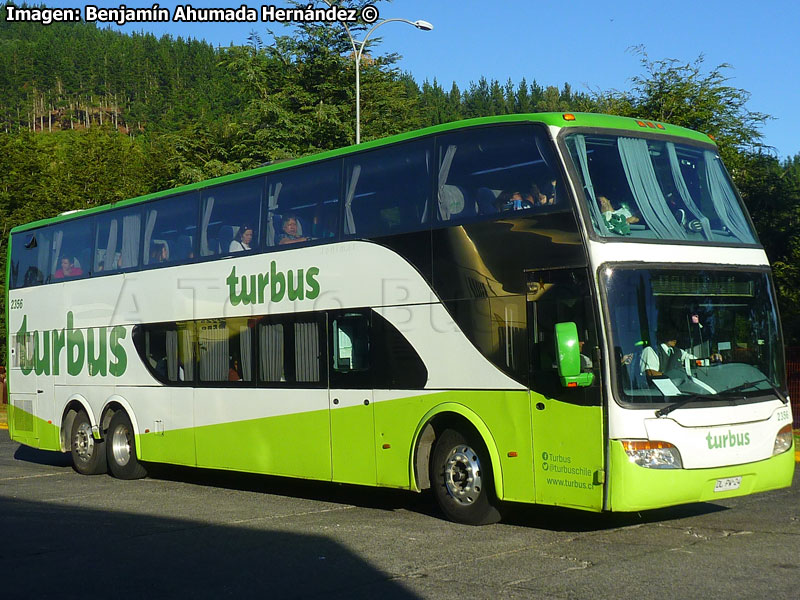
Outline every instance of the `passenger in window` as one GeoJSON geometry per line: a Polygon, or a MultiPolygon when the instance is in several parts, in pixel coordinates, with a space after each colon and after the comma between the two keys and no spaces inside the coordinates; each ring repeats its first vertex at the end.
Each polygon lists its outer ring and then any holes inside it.
{"type": "Polygon", "coordinates": [[[82,268],[75,266],[72,259],[65,255],[61,259],[61,268],[56,271],[54,275],[54,279],[60,279],[79,276],[83,274],[82,268]]]}
{"type": "Polygon", "coordinates": [[[242,379],[239,367],[239,363],[237,359],[232,359],[230,365],[228,376],[228,381],[241,381],[242,379]]]}
{"type": "Polygon", "coordinates": [[[251,245],[254,233],[254,231],[252,227],[248,225],[242,225],[234,238],[230,243],[229,248],[229,252],[238,252],[251,250],[251,245]]]}
{"type": "Polygon", "coordinates": [[[555,204],[557,200],[556,197],[556,187],[557,183],[555,179],[552,179],[546,183],[541,185],[534,183],[531,188],[531,196],[535,205],[541,207],[555,204]]]}
{"type": "Polygon", "coordinates": [[[166,244],[157,242],[152,245],[150,256],[150,264],[158,263],[162,263],[168,261],[168,250],[166,244]]]}
{"type": "Polygon", "coordinates": [[[303,236],[302,231],[302,227],[297,217],[293,215],[289,215],[284,218],[282,228],[282,232],[279,238],[279,245],[309,241],[308,237],[303,236]]]}
{"type": "Polygon", "coordinates": [[[534,207],[531,196],[526,197],[519,191],[502,192],[498,197],[495,204],[497,210],[501,212],[523,210],[534,207]]]}

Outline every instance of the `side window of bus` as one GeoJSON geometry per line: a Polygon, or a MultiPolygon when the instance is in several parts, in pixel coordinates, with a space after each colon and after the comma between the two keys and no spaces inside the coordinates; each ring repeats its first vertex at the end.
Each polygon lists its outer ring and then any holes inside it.
{"type": "Polygon", "coordinates": [[[370,319],[369,312],[364,310],[357,311],[337,311],[330,314],[331,379],[330,388],[348,388],[355,389],[372,387],[370,330],[370,319]]]}
{"type": "Polygon", "coordinates": [[[141,231],[141,212],[139,208],[103,213],[96,217],[97,229],[94,252],[94,260],[93,273],[98,273],[122,270],[138,266],[141,231]]]}
{"type": "Polygon", "coordinates": [[[197,239],[198,205],[196,192],[167,198],[147,205],[146,210],[142,264],[147,267],[183,262],[194,258],[197,239]]]}
{"type": "Polygon", "coordinates": [[[334,160],[267,175],[267,205],[264,241],[266,248],[325,240],[330,241],[336,237],[338,232],[339,198],[341,170],[341,161],[334,160]]]}
{"type": "Polygon", "coordinates": [[[427,214],[430,201],[433,139],[424,139],[361,153],[346,159],[345,164],[344,230],[346,235],[353,237],[364,237],[388,235],[428,228],[427,214]]]}
{"type": "Polygon", "coordinates": [[[548,397],[580,402],[596,401],[599,382],[599,364],[594,364],[598,351],[598,342],[588,278],[586,269],[560,269],[528,273],[528,303],[532,314],[529,320],[533,325],[530,329],[532,337],[531,389],[548,397]],[[555,324],[574,321],[577,328],[580,347],[581,371],[595,371],[595,383],[592,387],[593,391],[578,398],[582,393],[572,389],[566,390],[559,381],[556,360],[555,324]]]}
{"type": "Polygon", "coordinates": [[[228,382],[241,384],[254,381],[252,365],[253,349],[253,332],[255,325],[255,320],[244,317],[240,318],[212,319],[195,321],[197,345],[198,371],[200,382],[228,382]]]}
{"type": "Polygon", "coordinates": [[[371,315],[371,334],[374,370],[373,387],[377,389],[424,389],[428,379],[428,371],[422,359],[402,333],[390,322],[381,315],[373,311],[371,315]]]}
{"type": "Polygon", "coordinates": [[[259,378],[262,383],[272,386],[318,387],[325,384],[324,369],[322,361],[320,317],[316,316],[299,315],[295,316],[264,317],[258,325],[259,378]]]}
{"type": "Polygon", "coordinates": [[[134,326],[133,339],[138,355],[149,372],[158,380],[164,383],[183,384],[191,385],[194,381],[195,363],[195,327],[193,322],[166,323],[141,325],[134,326]]]}
{"type": "Polygon", "coordinates": [[[253,250],[259,248],[259,224],[261,220],[260,214],[265,182],[263,176],[239,182],[222,185],[202,191],[202,201],[200,241],[200,256],[225,255],[231,253],[253,250]]]}
{"type": "Polygon", "coordinates": [[[52,230],[44,228],[28,232],[14,234],[12,242],[10,286],[13,289],[44,284],[49,277],[51,257],[51,248],[52,230]]]}
{"type": "Polygon", "coordinates": [[[544,131],[534,126],[524,125],[511,125],[502,127],[472,129],[438,136],[438,175],[436,217],[439,222],[458,222],[511,211],[537,212],[564,209],[563,188],[555,169],[555,159],[544,131]]]}
{"type": "Polygon", "coordinates": [[[56,281],[73,279],[88,275],[92,268],[92,236],[93,218],[84,218],[66,222],[53,228],[52,251],[50,265],[50,281],[56,281]]]}

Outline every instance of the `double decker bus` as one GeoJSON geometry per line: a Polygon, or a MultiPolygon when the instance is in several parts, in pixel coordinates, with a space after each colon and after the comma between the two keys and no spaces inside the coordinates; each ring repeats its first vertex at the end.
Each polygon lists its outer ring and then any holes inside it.
{"type": "Polygon", "coordinates": [[[795,466],[780,325],[768,260],[710,137],[673,125],[605,115],[548,113],[486,118],[451,123],[24,225],[11,230],[8,261],[9,427],[12,439],[37,448],[71,453],[76,471],[128,479],[145,476],[148,463],[165,463],[421,491],[430,488],[446,517],[473,525],[497,521],[503,501],[565,506],[592,511],[632,511],[725,498],[789,486],[795,466]]]}

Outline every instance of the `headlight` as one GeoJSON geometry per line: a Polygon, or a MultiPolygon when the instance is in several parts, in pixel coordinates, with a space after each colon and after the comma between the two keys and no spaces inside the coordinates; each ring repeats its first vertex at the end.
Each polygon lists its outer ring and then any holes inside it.
{"type": "Polygon", "coordinates": [[[780,454],[787,451],[792,447],[793,437],[792,425],[790,424],[782,428],[777,435],[774,442],[773,455],[780,454]]]}
{"type": "Polygon", "coordinates": [[[673,445],[669,443],[661,441],[644,441],[622,440],[623,446],[629,457],[629,461],[642,467],[658,469],[678,469],[682,468],[682,462],[680,454],[677,448],[673,445]]]}

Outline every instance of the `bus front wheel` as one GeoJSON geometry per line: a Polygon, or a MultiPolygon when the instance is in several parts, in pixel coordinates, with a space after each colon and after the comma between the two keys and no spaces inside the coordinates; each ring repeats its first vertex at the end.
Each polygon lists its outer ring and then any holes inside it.
{"type": "Polygon", "coordinates": [[[93,435],[91,423],[86,410],[80,410],[74,419],[70,434],[70,450],[75,470],[79,473],[86,475],[102,474],[107,472],[106,452],[103,441],[96,440],[93,435]]]}
{"type": "Polygon", "coordinates": [[[491,468],[488,453],[478,435],[467,435],[455,429],[446,429],[436,440],[431,460],[432,486],[438,505],[447,517],[456,522],[473,525],[482,525],[500,521],[500,513],[496,506],[497,501],[494,494],[491,468]]]}
{"type": "Polygon", "coordinates": [[[107,434],[107,456],[109,469],[114,477],[126,480],[138,479],[146,476],[146,471],[136,457],[135,437],[132,425],[127,415],[123,410],[119,410],[112,416],[107,434]]]}

